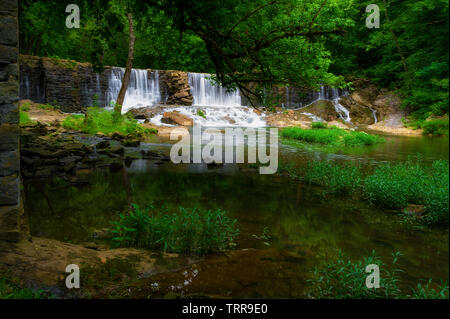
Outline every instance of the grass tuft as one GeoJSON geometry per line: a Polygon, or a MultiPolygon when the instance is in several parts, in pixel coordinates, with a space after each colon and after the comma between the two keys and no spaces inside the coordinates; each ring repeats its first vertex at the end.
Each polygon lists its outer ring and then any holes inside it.
{"type": "Polygon", "coordinates": [[[162,209],[158,210],[151,206],[146,209],[142,209],[137,205],[133,205],[133,210],[129,212],[120,215],[120,220],[112,223],[114,227],[113,233],[116,235],[113,239],[114,245],[118,247],[136,247],[179,253],[201,255],[223,250],[230,248],[234,245],[233,241],[239,232],[237,225],[237,221],[229,218],[226,212],[221,210],[209,211],[200,211],[196,209],[187,209],[180,207],[179,213],[169,213],[162,209]]]}
{"type": "Polygon", "coordinates": [[[130,134],[140,136],[147,134],[155,134],[157,130],[145,128],[134,119],[130,117],[122,115],[116,112],[109,110],[92,107],[89,107],[87,113],[87,117],[86,121],[84,115],[71,115],[64,119],[62,126],[67,129],[85,132],[93,135],[97,133],[109,134],[112,133],[130,134]]]}
{"type": "Polygon", "coordinates": [[[331,127],[326,129],[321,128],[303,129],[296,127],[289,127],[282,130],[281,136],[288,139],[292,139],[308,143],[312,143],[333,146],[344,146],[348,147],[367,146],[373,145],[384,142],[384,138],[363,132],[349,131],[335,127],[331,127]]]}

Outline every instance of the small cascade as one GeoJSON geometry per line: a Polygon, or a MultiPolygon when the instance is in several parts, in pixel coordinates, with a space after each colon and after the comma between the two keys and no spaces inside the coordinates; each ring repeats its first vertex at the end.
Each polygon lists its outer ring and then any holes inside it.
{"type": "Polygon", "coordinates": [[[202,73],[188,73],[189,83],[191,88],[191,92],[193,96],[193,106],[219,106],[228,107],[241,106],[241,98],[239,90],[229,92],[223,87],[214,83],[210,79],[210,75],[202,73]]]}
{"type": "MultiPolygon", "coordinates": [[[[151,72],[150,76],[148,70],[132,69],[128,87],[122,108],[122,113],[126,113],[129,109],[133,108],[151,106],[161,102],[161,97],[159,85],[159,75],[158,71],[151,72]]],[[[108,89],[106,92],[106,103],[105,107],[111,108],[118,96],[122,84],[122,80],[125,70],[124,68],[112,68],[108,81],[108,89]]]]}
{"type": "MultiPolygon", "coordinates": [[[[264,115],[258,115],[252,108],[243,106],[227,107],[208,107],[185,106],[181,107],[172,108],[165,110],[172,112],[174,111],[187,116],[193,119],[195,123],[205,127],[264,127],[267,125],[264,119],[264,115]],[[199,114],[199,110],[203,113],[204,117],[199,114]]],[[[153,117],[150,121],[155,125],[172,126],[168,124],[162,123],[162,113],[153,117]]]]}
{"type": "Polygon", "coordinates": [[[347,122],[351,122],[350,111],[339,103],[340,96],[339,91],[337,88],[331,88],[332,95],[331,96],[331,100],[334,106],[336,111],[343,120],[347,122]]]}
{"type": "Polygon", "coordinates": [[[376,124],[378,122],[377,115],[376,113],[378,112],[374,109],[370,108],[370,109],[372,112],[374,120],[374,124],[376,124]]]}

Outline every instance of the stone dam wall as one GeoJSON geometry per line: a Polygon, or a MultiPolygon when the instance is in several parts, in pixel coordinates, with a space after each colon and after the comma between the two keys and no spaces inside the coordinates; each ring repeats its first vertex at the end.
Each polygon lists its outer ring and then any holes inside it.
{"type": "Polygon", "coordinates": [[[23,208],[20,193],[19,128],[18,126],[19,120],[18,102],[19,98],[18,29],[18,0],[0,0],[0,241],[18,242],[21,237],[21,219],[23,216],[23,208]]]}

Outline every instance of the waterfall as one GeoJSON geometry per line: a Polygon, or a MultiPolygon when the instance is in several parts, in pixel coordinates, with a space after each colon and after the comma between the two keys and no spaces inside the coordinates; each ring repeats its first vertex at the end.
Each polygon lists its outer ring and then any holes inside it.
{"type": "Polygon", "coordinates": [[[374,120],[374,124],[376,124],[378,121],[376,113],[378,112],[374,109],[370,108],[370,109],[372,112],[374,120]]]}
{"type": "Polygon", "coordinates": [[[193,96],[193,105],[196,106],[227,106],[225,107],[241,106],[241,98],[239,90],[229,92],[223,87],[214,83],[210,79],[210,75],[201,73],[188,73],[189,83],[191,88],[191,92],[193,96]]]}
{"type": "MultiPolygon", "coordinates": [[[[151,106],[161,102],[161,97],[159,85],[159,74],[157,70],[150,73],[150,79],[148,70],[132,69],[130,77],[129,83],[122,108],[122,113],[126,113],[131,108],[151,106]]],[[[122,84],[122,79],[125,72],[125,68],[112,68],[108,80],[108,88],[106,92],[106,103],[105,107],[112,107],[112,103],[116,101],[122,84]]]]}
{"type": "Polygon", "coordinates": [[[339,103],[340,96],[339,91],[337,88],[331,88],[332,93],[331,96],[331,100],[334,106],[336,111],[343,120],[347,122],[351,122],[350,111],[343,106],[339,103]]]}

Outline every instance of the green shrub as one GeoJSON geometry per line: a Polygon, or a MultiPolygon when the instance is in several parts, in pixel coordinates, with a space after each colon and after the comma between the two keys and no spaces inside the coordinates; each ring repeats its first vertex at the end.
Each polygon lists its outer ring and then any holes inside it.
{"type": "Polygon", "coordinates": [[[307,164],[306,170],[304,176],[305,181],[308,183],[327,187],[332,193],[349,193],[353,191],[358,187],[359,187],[362,179],[360,170],[357,166],[350,164],[340,166],[326,161],[322,161],[320,162],[311,162],[307,164]]]}
{"type": "Polygon", "coordinates": [[[65,118],[61,125],[65,128],[85,132],[91,134],[95,134],[99,132],[106,134],[114,133],[114,132],[139,136],[157,132],[153,129],[146,129],[134,119],[128,116],[125,116],[113,111],[99,108],[89,107],[87,114],[87,119],[82,115],[71,115],[65,118]]]}
{"type": "Polygon", "coordinates": [[[115,227],[113,231],[115,235],[113,239],[115,246],[122,247],[137,247],[180,253],[201,255],[230,248],[234,245],[233,239],[238,235],[237,221],[229,218],[226,212],[221,210],[209,211],[200,211],[196,209],[190,209],[180,208],[178,213],[171,214],[163,210],[157,211],[152,205],[147,209],[141,209],[138,205],[133,205],[133,210],[129,212],[120,215],[120,220],[112,223],[115,227]]]}
{"type": "MultiPolygon", "coordinates": [[[[391,271],[387,265],[373,252],[362,260],[355,262],[345,258],[340,251],[337,260],[325,264],[319,268],[315,268],[311,282],[311,293],[315,298],[344,299],[368,299],[391,298],[395,299],[399,298],[404,299],[408,298],[419,299],[449,299],[449,289],[448,282],[443,282],[433,288],[431,280],[425,285],[419,284],[408,293],[406,293],[399,288],[400,279],[398,275],[402,270],[395,268],[391,271]],[[367,288],[366,283],[366,279],[369,274],[365,270],[368,264],[374,264],[378,265],[380,272],[380,288],[372,289],[367,288]]],[[[392,254],[393,258],[392,267],[396,267],[400,253],[397,252],[392,254]]]]}
{"type": "Polygon", "coordinates": [[[314,129],[318,129],[327,128],[327,124],[328,125],[326,122],[316,121],[317,122],[312,122],[311,124],[311,128],[314,129]]]}
{"type": "Polygon", "coordinates": [[[423,220],[429,223],[448,222],[449,210],[449,164],[445,161],[436,161],[431,168],[427,168],[421,164],[420,160],[415,161],[409,160],[409,162],[393,164],[389,163],[380,165],[375,169],[374,173],[366,178],[364,182],[364,194],[370,202],[378,206],[393,209],[403,209],[409,204],[425,205],[426,209],[426,214],[423,220]]]}
{"type": "Polygon", "coordinates": [[[62,125],[63,127],[67,129],[81,131],[85,129],[84,116],[85,115],[80,114],[76,114],[74,115],[70,115],[63,120],[62,125]]]}
{"type": "Polygon", "coordinates": [[[449,119],[447,116],[446,118],[436,119],[429,120],[424,122],[422,126],[423,130],[423,134],[430,135],[449,135],[449,119]]]}
{"type": "Polygon", "coordinates": [[[296,127],[289,127],[282,130],[281,136],[285,138],[299,140],[308,143],[314,143],[333,146],[346,146],[348,147],[365,146],[373,145],[385,141],[382,137],[361,132],[349,131],[335,127],[333,127],[326,129],[303,129],[296,127]]]}

